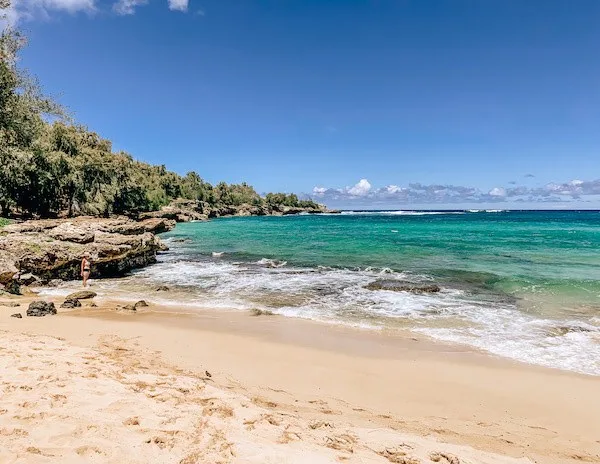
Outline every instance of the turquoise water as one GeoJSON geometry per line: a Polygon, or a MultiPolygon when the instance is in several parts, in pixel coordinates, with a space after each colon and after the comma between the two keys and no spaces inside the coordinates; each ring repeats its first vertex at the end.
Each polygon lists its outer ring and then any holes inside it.
{"type": "Polygon", "coordinates": [[[386,212],[308,216],[231,218],[201,223],[181,224],[163,237],[172,249],[160,258],[159,264],[135,274],[127,284],[145,286],[165,283],[176,288],[168,297],[189,305],[212,308],[267,309],[286,316],[306,318],[373,329],[408,329],[440,340],[470,345],[498,355],[532,363],[600,376],[600,212],[386,212]],[[365,289],[366,285],[380,279],[401,281],[415,284],[435,283],[441,287],[440,293],[423,294],[365,289]]]}

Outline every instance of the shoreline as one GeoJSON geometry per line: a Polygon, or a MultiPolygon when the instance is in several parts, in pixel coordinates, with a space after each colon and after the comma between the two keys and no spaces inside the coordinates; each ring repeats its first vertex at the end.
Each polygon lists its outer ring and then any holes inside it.
{"type": "Polygon", "coordinates": [[[279,412],[339,421],[358,426],[384,428],[517,458],[528,457],[531,461],[544,463],[593,462],[600,460],[600,428],[593,412],[598,410],[600,378],[530,365],[495,357],[471,348],[446,344],[413,335],[399,336],[277,316],[255,316],[239,311],[205,310],[191,316],[163,309],[156,311],[151,308],[132,315],[107,310],[116,304],[105,300],[99,308],[63,311],[56,317],[9,319],[5,308],[0,329],[15,334],[26,332],[38,336],[62,337],[70,344],[92,349],[108,334],[139,343],[144,352],[156,352],[171,365],[196,372],[211,371],[215,386],[249,397],[260,396],[265,402],[276,404],[279,412]]]}

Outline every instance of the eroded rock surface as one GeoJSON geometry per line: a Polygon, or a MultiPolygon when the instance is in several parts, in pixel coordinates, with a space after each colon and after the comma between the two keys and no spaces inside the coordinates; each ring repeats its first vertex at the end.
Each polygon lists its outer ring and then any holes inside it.
{"type": "Polygon", "coordinates": [[[383,290],[401,292],[407,292],[419,294],[428,293],[438,293],[441,289],[437,284],[419,284],[395,280],[377,280],[363,287],[369,290],[383,290]]]}
{"type": "Polygon", "coordinates": [[[157,252],[168,249],[155,234],[171,230],[175,225],[175,221],[163,218],[152,218],[136,221],[126,218],[101,218],[81,217],[67,220],[49,220],[29,221],[5,226],[0,233],[0,284],[7,285],[19,274],[30,273],[45,281],[58,278],[67,280],[79,278],[81,258],[85,252],[90,252],[92,259],[92,273],[94,278],[117,277],[133,269],[155,263],[157,252]]]}
{"type": "Polygon", "coordinates": [[[29,307],[26,312],[27,316],[34,317],[42,317],[48,315],[54,315],[58,313],[53,302],[47,302],[40,300],[30,303],[29,307]]]}

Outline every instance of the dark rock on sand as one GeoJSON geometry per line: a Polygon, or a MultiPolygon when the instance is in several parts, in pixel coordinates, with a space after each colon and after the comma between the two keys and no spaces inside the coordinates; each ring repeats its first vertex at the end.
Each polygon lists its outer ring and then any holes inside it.
{"type": "Polygon", "coordinates": [[[29,307],[26,312],[27,316],[35,317],[39,317],[49,315],[53,315],[58,314],[53,302],[47,302],[40,300],[30,303],[29,307]]]}
{"type": "Polygon", "coordinates": [[[441,290],[439,286],[435,284],[416,284],[404,281],[390,280],[377,280],[365,286],[364,288],[370,290],[383,290],[401,292],[408,292],[417,294],[430,293],[436,293],[441,290]]]}
{"type": "Polygon", "coordinates": [[[130,304],[129,305],[121,306],[122,305],[117,306],[117,310],[120,311],[132,312],[136,312],[137,310],[135,306],[130,304]]]}
{"type": "Polygon", "coordinates": [[[60,308],[66,308],[70,309],[80,307],[82,306],[79,300],[77,299],[67,299],[61,304],[60,308]]]}
{"type": "Polygon", "coordinates": [[[136,311],[137,310],[144,307],[148,307],[149,306],[147,302],[145,300],[141,300],[137,302],[133,305],[133,307],[136,311]]]}
{"type": "Polygon", "coordinates": [[[156,291],[159,292],[168,291],[170,290],[169,287],[165,286],[160,286],[156,288],[156,291]]]}
{"type": "Polygon", "coordinates": [[[66,300],[76,300],[87,299],[91,299],[97,296],[97,294],[96,293],[92,291],[88,291],[84,290],[85,291],[80,291],[69,294],[66,298],[66,300]]]}
{"type": "Polygon", "coordinates": [[[7,282],[4,286],[4,291],[11,294],[16,295],[21,295],[21,286],[19,282],[15,279],[11,279],[11,280],[7,282]]]}
{"type": "Polygon", "coordinates": [[[250,311],[253,316],[273,316],[274,314],[272,311],[268,310],[264,310],[256,308],[254,308],[250,310],[250,311]]]}
{"type": "Polygon", "coordinates": [[[11,317],[18,318],[22,318],[22,317],[21,313],[15,313],[11,315],[11,317]]]}

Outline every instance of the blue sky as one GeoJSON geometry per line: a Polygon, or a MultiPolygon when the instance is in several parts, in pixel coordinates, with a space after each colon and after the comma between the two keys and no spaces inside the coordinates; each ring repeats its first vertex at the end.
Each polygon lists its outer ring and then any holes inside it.
{"type": "Polygon", "coordinates": [[[15,0],[12,18],[31,38],[21,63],[39,77],[46,90],[71,109],[78,120],[141,160],[162,164],[181,173],[194,169],[210,182],[249,182],[260,191],[306,192],[335,207],[460,207],[469,205],[519,207],[600,207],[600,26],[600,2],[593,0],[563,1],[477,0],[363,0],[243,0],[15,0]]]}

